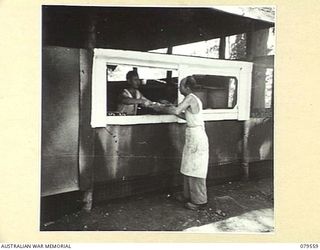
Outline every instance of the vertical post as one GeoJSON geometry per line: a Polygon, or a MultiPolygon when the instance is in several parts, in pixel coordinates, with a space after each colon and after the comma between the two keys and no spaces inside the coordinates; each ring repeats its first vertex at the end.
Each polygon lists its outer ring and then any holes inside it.
{"type": "MultiPolygon", "coordinates": [[[[167,71],[166,81],[167,83],[171,83],[172,81],[171,82],[172,78],[172,71],[167,71]]],[[[174,48],[170,45],[169,45],[167,50],[167,54],[170,54],[171,56],[173,49],[174,48]]]]}
{"type": "MultiPolygon", "coordinates": [[[[250,120],[245,120],[243,124],[243,133],[242,154],[242,159],[243,179],[248,181],[249,177],[249,159],[250,155],[249,148],[249,142],[250,124],[250,120]]],[[[253,24],[252,24],[249,31],[246,34],[246,53],[247,61],[251,61],[252,62],[254,57],[253,46],[254,45],[253,40],[253,36],[254,28],[253,24]]],[[[252,82],[250,91],[252,91],[253,86],[254,88],[254,83],[252,82]]],[[[252,76],[254,73],[254,71],[252,71],[252,76]]]]}
{"type": "Polygon", "coordinates": [[[89,20],[87,44],[87,49],[80,49],[80,122],[79,129],[80,127],[79,140],[79,168],[80,190],[84,191],[82,199],[84,204],[82,208],[84,211],[91,212],[93,201],[93,188],[94,182],[93,178],[94,172],[93,166],[94,144],[94,132],[90,126],[91,108],[92,79],[93,54],[93,50],[96,46],[96,18],[94,17],[89,20]]]}
{"type": "Polygon", "coordinates": [[[249,53],[250,53],[250,58],[254,63],[253,75],[252,100],[252,107],[256,109],[261,109],[261,110],[265,109],[265,94],[266,82],[265,78],[266,74],[266,66],[264,63],[260,63],[257,59],[259,57],[266,57],[268,51],[267,44],[269,33],[269,29],[259,30],[252,33],[251,46],[249,53]]]}
{"type": "Polygon", "coordinates": [[[92,60],[93,57],[92,52],[86,49],[80,49],[80,113],[79,136],[79,168],[80,190],[84,191],[83,199],[84,205],[83,210],[90,211],[92,207],[93,177],[93,169],[94,141],[94,132],[90,125],[91,109],[91,96],[92,60]]]}
{"type": "Polygon", "coordinates": [[[249,178],[249,153],[248,142],[250,130],[250,120],[245,120],[243,126],[243,136],[242,155],[242,162],[243,176],[243,180],[248,180],[249,178]]]}
{"type": "MultiPolygon", "coordinates": [[[[254,62],[252,74],[252,88],[251,86],[252,97],[251,108],[256,108],[265,109],[265,66],[259,65],[257,61],[257,57],[263,56],[267,55],[268,30],[262,30],[254,31],[254,25],[252,24],[250,29],[247,33],[246,46],[247,61],[254,62]]],[[[249,137],[252,121],[249,119],[244,122],[243,135],[242,156],[243,178],[248,179],[250,174],[249,163],[250,159],[249,142],[249,137]]]]}
{"type": "Polygon", "coordinates": [[[221,38],[220,36],[219,51],[219,59],[225,59],[225,55],[226,43],[226,38],[227,37],[223,36],[221,38]]]}
{"type": "Polygon", "coordinates": [[[252,47],[253,43],[252,38],[253,40],[253,35],[252,31],[246,33],[246,53],[247,61],[251,61],[252,63],[253,59],[253,51],[252,47]]]}
{"type": "Polygon", "coordinates": [[[87,48],[90,49],[94,49],[96,46],[96,39],[97,41],[96,34],[97,33],[96,30],[97,22],[95,17],[94,17],[89,20],[88,32],[87,43],[87,48]]]}

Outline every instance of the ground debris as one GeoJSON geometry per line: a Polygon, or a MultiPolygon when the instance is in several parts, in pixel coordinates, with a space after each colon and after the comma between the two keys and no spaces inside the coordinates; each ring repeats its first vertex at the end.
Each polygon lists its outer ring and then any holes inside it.
{"type": "Polygon", "coordinates": [[[215,215],[216,214],[220,216],[225,217],[226,215],[222,210],[218,209],[215,211],[215,215]]]}
{"type": "MultiPolygon", "coordinates": [[[[140,195],[136,198],[111,201],[97,205],[92,210],[90,214],[80,210],[78,213],[71,213],[67,215],[62,214],[60,218],[55,219],[49,218],[42,222],[42,230],[48,231],[52,231],[64,229],[68,230],[99,231],[111,231],[146,230],[150,231],[159,230],[185,230],[190,227],[198,227],[221,221],[220,225],[229,218],[241,215],[245,212],[262,209],[273,206],[273,190],[269,188],[271,179],[268,179],[257,186],[257,182],[233,182],[229,185],[227,181],[224,185],[208,186],[208,197],[209,203],[206,208],[197,212],[186,211],[182,203],[177,203],[174,199],[174,194],[166,192],[156,195],[140,195]],[[235,188],[240,185],[242,188],[235,188]]],[[[271,226],[263,228],[261,232],[268,232],[273,230],[271,226]]],[[[225,227],[213,229],[223,231],[225,227]]],[[[257,231],[259,229],[251,228],[247,228],[253,231],[257,231]]],[[[259,217],[254,217],[252,221],[259,219],[259,217]]],[[[257,216],[261,214],[257,213],[257,216]]]]}
{"type": "Polygon", "coordinates": [[[183,226],[181,227],[185,227],[189,222],[190,221],[187,221],[181,225],[183,226]]]}
{"type": "Polygon", "coordinates": [[[194,220],[189,218],[187,221],[182,224],[182,228],[183,227],[187,226],[190,222],[194,222],[192,221],[194,220]]]}
{"type": "MultiPolygon", "coordinates": [[[[226,195],[227,196],[216,197],[215,199],[219,201],[231,201],[235,203],[237,205],[243,209],[247,209],[249,208],[245,206],[236,201],[233,197],[226,195]]],[[[250,198],[252,197],[251,195],[250,198]]]]}

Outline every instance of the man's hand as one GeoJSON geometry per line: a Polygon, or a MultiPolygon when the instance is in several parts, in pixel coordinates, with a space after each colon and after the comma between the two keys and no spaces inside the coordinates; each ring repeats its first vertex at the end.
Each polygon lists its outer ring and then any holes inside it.
{"type": "Polygon", "coordinates": [[[160,100],[159,103],[167,105],[171,105],[171,103],[169,101],[165,100],[160,100]]]}
{"type": "Polygon", "coordinates": [[[153,103],[148,107],[153,109],[158,112],[164,111],[163,110],[164,105],[156,102],[153,103]]]}

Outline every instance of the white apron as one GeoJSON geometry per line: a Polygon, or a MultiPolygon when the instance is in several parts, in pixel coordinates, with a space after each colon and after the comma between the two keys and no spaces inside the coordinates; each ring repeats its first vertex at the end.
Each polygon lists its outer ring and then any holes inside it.
{"type": "Polygon", "coordinates": [[[207,136],[205,131],[204,124],[202,117],[202,104],[199,98],[192,94],[189,94],[197,99],[199,107],[199,113],[193,114],[188,108],[185,112],[187,123],[187,127],[185,133],[185,144],[183,150],[180,172],[185,175],[195,177],[202,178],[206,178],[207,174],[208,167],[209,153],[209,145],[207,136]]]}

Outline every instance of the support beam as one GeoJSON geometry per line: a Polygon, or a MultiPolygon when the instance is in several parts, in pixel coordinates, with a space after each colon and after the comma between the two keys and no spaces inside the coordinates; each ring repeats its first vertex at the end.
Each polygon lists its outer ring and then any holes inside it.
{"type": "MultiPolygon", "coordinates": [[[[171,83],[172,81],[172,71],[167,71],[166,81],[167,83],[171,83]]],[[[170,45],[169,45],[167,50],[167,54],[170,54],[171,55],[173,51],[173,47],[170,45]]]]}
{"type": "Polygon", "coordinates": [[[226,37],[224,36],[222,37],[220,37],[219,52],[219,59],[225,59],[226,42],[226,37]]]}
{"type": "Polygon", "coordinates": [[[85,192],[83,198],[84,205],[83,209],[90,212],[92,205],[93,173],[94,139],[94,132],[90,125],[91,115],[91,95],[92,61],[93,55],[92,50],[80,49],[80,112],[79,135],[79,168],[80,190],[85,192]]]}

